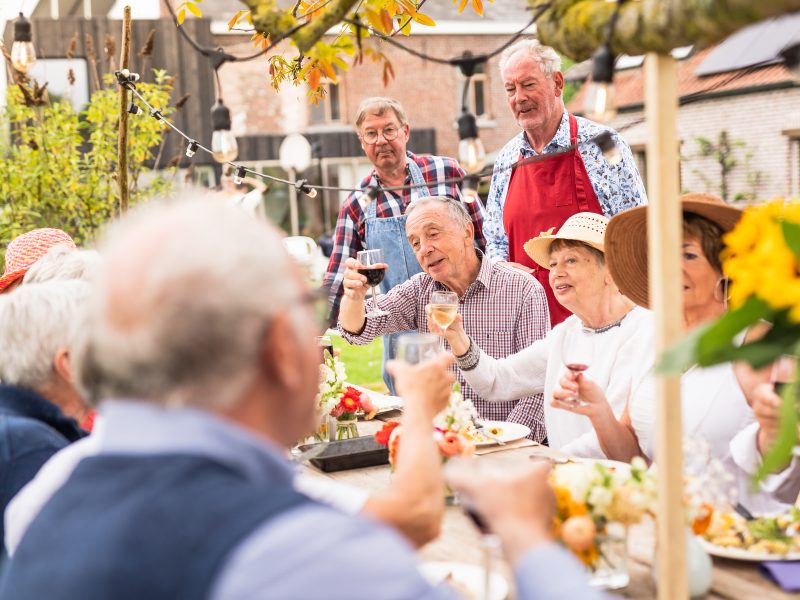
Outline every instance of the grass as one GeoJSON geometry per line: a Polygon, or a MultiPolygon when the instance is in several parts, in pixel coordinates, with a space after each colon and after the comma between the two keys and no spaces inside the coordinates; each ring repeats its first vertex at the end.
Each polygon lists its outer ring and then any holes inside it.
{"type": "Polygon", "coordinates": [[[351,345],[339,335],[333,334],[332,339],[334,347],[340,350],[340,357],[346,368],[348,382],[377,391],[384,393],[388,391],[382,378],[381,370],[383,350],[382,338],[377,338],[365,346],[359,346],[351,345]]]}

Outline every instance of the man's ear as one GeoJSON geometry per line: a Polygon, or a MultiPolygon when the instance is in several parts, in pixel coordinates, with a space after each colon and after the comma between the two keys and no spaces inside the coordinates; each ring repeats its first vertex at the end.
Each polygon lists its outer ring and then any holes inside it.
{"type": "Polygon", "coordinates": [[[69,350],[66,346],[57,350],[53,362],[53,368],[57,375],[58,375],[63,379],[71,384],[74,384],[74,376],[69,355],[69,350]]]}
{"type": "Polygon", "coordinates": [[[555,86],[556,92],[557,97],[562,95],[565,83],[564,76],[560,71],[557,71],[552,74],[552,78],[555,86]]]}
{"type": "Polygon", "coordinates": [[[283,389],[295,389],[302,383],[300,370],[298,366],[301,350],[297,333],[288,314],[284,312],[274,317],[262,341],[260,352],[260,367],[266,374],[268,381],[283,389]]]}

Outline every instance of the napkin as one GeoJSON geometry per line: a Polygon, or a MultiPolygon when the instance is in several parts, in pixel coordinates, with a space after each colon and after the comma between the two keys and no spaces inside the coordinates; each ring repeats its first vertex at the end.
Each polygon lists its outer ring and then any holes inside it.
{"type": "Polygon", "coordinates": [[[761,563],[759,569],[764,575],[773,581],[785,591],[790,592],[796,592],[800,591],[800,561],[768,561],[761,563]]]}

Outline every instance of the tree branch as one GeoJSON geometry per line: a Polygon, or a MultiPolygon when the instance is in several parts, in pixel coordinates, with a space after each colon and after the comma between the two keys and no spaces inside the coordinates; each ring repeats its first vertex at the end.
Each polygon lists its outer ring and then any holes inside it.
{"type": "MultiPolygon", "coordinates": [[[[800,10],[800,0],[723,0],[711,2],[707,0],[641,0],[627,2],[622,6],[612,42],[613,51],[618,54],[640,55],[652,51],[666,53],[677,47],[691,45],[708,46],[718,42],[737,30],[760,20],[800,10]]],[[[528,4],[535,10],[546,3],[552,5],[537,22],[537,35],[543,43],[553,47],[561,53],[577,61],[586,60],[606,39],[608,22],[615,7],[614,3],[589,0],[528,0],[528,4]]]]}

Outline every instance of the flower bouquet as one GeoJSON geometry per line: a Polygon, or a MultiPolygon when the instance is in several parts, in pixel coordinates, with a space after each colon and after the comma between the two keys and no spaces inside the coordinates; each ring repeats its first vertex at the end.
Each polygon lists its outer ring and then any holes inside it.
{"type": "Polygon", "coordinates": [[[656,480],[640,457],[631,462],[630,469],[615,469],[600,462],[584,462],[555,464],[551,476],[551,483],[556,497],[556,512],[553,522],[553,535],[572,551],[590,571],[593,584],[606,588],[617,589],[627,585],[629,578],[627,571],[627,527],[641,521],[645,514],[652,514],[655,508],[656,494],[656,480]]]}
{"type": "Polygon", "coordinates": [[[349,439],[358,437],[357,420],[358,413],[363,412],[369,416],[374,415],[375,409],[369,397],[355,388],[346,385],[346,371],[342,362],[326,350],[323,353],[324,361],[320,366],[320,382],[317,406],[320,419],[320,425],[315,435],[320,441],[349,439]]]}
{"type": "MultiPolygon", "coordinates": [[[[746,209],[735,228],[722,237],[726,247],[722,253],[724,274],[730,280],[729,293],[731,310],[714,322],[698,328],[665,354],[659,367],[664,372],[680,373],[693,365],[708,366],[731,361],[746,361],[756,368],[765,366],[784,355],[800,356],[800,203],[777,199],[769,203],[746,209]],[[760,339],[743,344],[736,343],[741,332],[762,321],[772,323],[771,329],[760,339]]],[[[786,465],[798,440],[798,385],[794,382],[784,387],[782,394],[781,426],[778,438],[764,458],[757,477],[762,477],[786,465]]]]}

